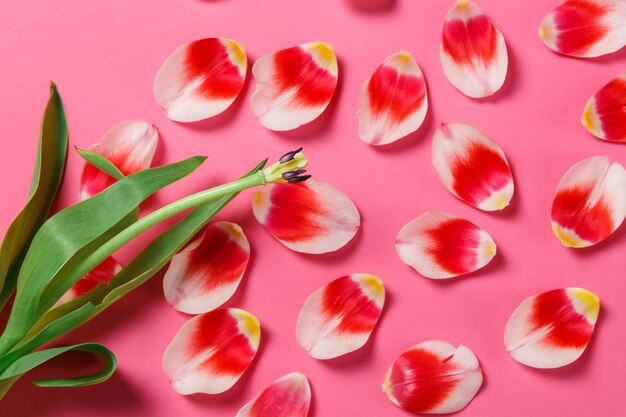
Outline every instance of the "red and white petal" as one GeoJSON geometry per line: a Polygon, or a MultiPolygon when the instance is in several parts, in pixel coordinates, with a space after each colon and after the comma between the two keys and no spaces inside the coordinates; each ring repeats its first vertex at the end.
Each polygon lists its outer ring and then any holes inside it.
{"type": "Polygon", "coordinates": [[[166,350],[163,357],[163,370],[170,380],[173,388],[180,394],[186,395],[196,393],[218,394],[227,391],[236,383],[252,362],[258,349],[261,332],[258,319],[247,312],[239,309],[230,308],[228,309],[218,309],[192,318],[183,325],[166,350]]]}
{"type": "Polygon", "coordinates": [[[598,138],[613,142],[626,142],[626,71],[604,86],[590,99],[585,107],[581,120],[582,124],[589,130],[589,132],[598,138]]]}
{"type": "Polygon", "coordinates": [[[107,285],[112,277],[118,273],[123,267],[112,257],[108,257],[108,258],[72,286],[55,305],[56,306],[63,304],[87,293],[95,288],[99,285],[107,285]]]}
{"type": "Polygon", "coordinates": [[[303,307],[298,318],[296,328],[296,335],[299,343],[314,359],[331,359],[354,351],[362,347],[368,340],[381,314],[385,298],[385,291],[382,281],[377,277],[367,274],[352,274],[337,279],[320,288],[310,295],[303,307]]]}
{"type": "Polygon", "coordinates": [[[356,234],[360,225],[360,215],[354,203],[342,192],[330,184],[317,179],[311,178],[305,182],[294,184],[268,184],[256,191],[253,197],[253,211],[256,218],[274,237],[290,249],[299,252],[315,254],[331,252],[339,249],[348,243],[356,234]]]}
{"type": "Polygon", "coordinates": [[[622,223],[626,214],[626,171],[622,165],[604,156],[596,156],[579,162],[569,169],[560,181],[552,207],[552,228],[555,234],[564,246],[577,248],[590,246],[601,242],[614,232],[622,223]]]}
{"type": "Polygon", "coordinates": [[[427,341],[417,345],[406,351],[395,361],[386,375],[383,385],[383,391],[394,404],[408,411],[415,413],[438,414],[452,413],[463,409],[475,396],[483,382],[482,372],[476,356],[466,347],[462,345],[457,348],[447,342],[437,341],[427,341]]]}
{"type": "Polygon", "coordinates": [[[501,210],[509,205],[514,192],[514,184],[511,169],[504,153],[500,147],[477,128],[469,124],[460,122],[443,123],[433,136],[432,149],[432,162],[441,180],[447,189],[458,198],[475,207],[485,211],[501,210]]]}
{"type": "Polygon", "coordinates": [[[566,0],[544,17],[539,28],[540,37],[550,49],[560,54],[578,57],[595,57],[615,52],[626,45],[626,3],[622,0],[566,0]]]}
{"type": "Polygon", "coordinates": [[[259,58],[253,65],[252,72],[256,82],[256,89],[251,98],[251,104],[252,110],[264,127],[276,131],[284,131],[297,128],[314,120],[325,110],[331,100],[337,85],[338,69],[336,57],[331,45],[323,42],[311,42],[279,51],[259,58]]]}
{"type": "MultiPolygon", "coordinates": [[[[150,167],[155,153],[158,141],[158,132],[155,126],[143,121],[125,121],[115,125],[104,135],[99,143],[88,149],[106,158],[126,176],[150,167]]],[[[114,183],[115,179],[87,162],[81,175],[81,201],[102,191],[114,183]]]]}
{"type": "Polygon", "coordinates": [[[496,245],[491,236],[484,230],[467,220],[442,211],[429,211],[424,213],[404,226],[399,233],[396,242],[396,251],[403,262],[412,267],[419,273],[427,278],[442,279],[454,277],[475,271],[483,267],[491,261],[496,253],[496,245]]]}
{"type": "Polygon", "coordinates": [[[582,354],[589,343],[592,336],[599,312],[600,305],[598,297],[594,294],[584,289],[578,288],[566,288],[545,292],[526,299],[515,311],[508,322],[504,337],[506,349],[516,361],[534,368],[558,368],[569,364],[577,360],[582,354]]]}
{"type": "Polygon", "coordinates": [[[306,417],[309,410],[311,399],[311,392],[309,383],[305,375],[295,372],[277,379],[257,395],[240,410],[235,417],[306,417]]]}
{"type": "Polygon", "coordinates": [[[250,247],[248,241],[241,228],[236,224],[222,221],[210,225],[198,234],[190,244],[172,258],[168,269],[164,276],[163,285],[165,298],[176,310],[190,314],[200,314],[214,309],[222,305],[234,294],[242,279],[250,258],[250,247]]]}
{"type": "Polygon", "coordinates": [[[154,95],[157,102],[171,120],[182,122],[190,122],[202,120],[218,115],[228,108],[235,100],[239,94],[244,84],[247,70],[247,58],[244,48],[238,43],[232,40],[223,38],[204,38],[184,45],[175,50],[165,61],[156,76],[154,84],[154,95]]]}
{"type": "Polygon", "coordinates": [[[442,40],[440,48],[440,60],[445,74],[449,81],[464,94],[473,98],[482,98],[492,95],[502,87],[506,77],[508,66],[508,53],[503,35],[487,16],[483,12],[481,8],[469,0],[457,0],[448,13],[443,27],[442,40]]]}
{"type": "Polygon", "coordinates": [[[362,86],[357,116],[359,120],[359,136],[365,142],[372,145],[385,145],[396,141],[417,130],[423,122],[428,108],[427,88],[422,71],[413,58],[408,52],[402,51],[388,57],[362,86]]]}

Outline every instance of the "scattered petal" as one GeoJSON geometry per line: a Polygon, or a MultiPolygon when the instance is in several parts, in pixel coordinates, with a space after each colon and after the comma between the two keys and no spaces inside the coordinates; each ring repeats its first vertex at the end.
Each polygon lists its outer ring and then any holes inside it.
{"type": "MultiPolygon", "coordinates": [[[[126,176],[150,167],[158,143],[158,132],[155,126],[141,121],[126,121],[115,125],[105,134],[99,143],[89,148],[89,150],[106,158],[126,176]]],[[[102,191],[115,182],[112,177],[90,164],[86,164],[83,170],[81,178],[81,200],[86,199],[102,191]]]]}
{"type": "Polygon", "coordinates": [[[615,52],[626,45],[626,3],[622,0],[566,0],[547,15],[543,20],[539,28],[540,37],[550,49],[560,54],[578,57],[595,57],[615,52]]]}
{"type": "Polygon", "coordinates": [[[483,378],[481,369],[477,359],[471,350],[462,345],[457,348],[447,342],[437,341],[427,341],[417,345],[406,351],[398,358],[387,373],[383,386],[383,391],[394,404],[413,413],[442,414],[455,412],[464,408],[474,397],[482,384],[483,378]]]}
{"type": "Polygon", "coordinates": [[[585,107],[581,121],[584,126],[596,137],[605,140],[613,142],[626,142],[626,71],[604,86],[590,99],[585,107]]]}
{"type": "Polygon", "coordinates": [[[274,237],[290,249],[299,252],[317,254],[335,251],[347,244],[355,235],[360,225],[360,215],[355,205],[344,193],[328,183],[311,177],[308,181],[296,184],[269,184],[256,191],[253,197],[253,211],[256,218],[274,237]]]}
{"type": "Polygon", "coordinates": [[[163,370],[170,380],[175,391],[183,395],[198,393],[217,394],[227,391],[237,382],[253,360],[258,348],[261,332],[258,319],[245,311],[233,308],[219,309],[191,318],[184,324],[166,350],[163,357],[163,370]]]}
{"type": "Polygon", "coordinates": [[[385,293],[382,281],[377,277],[366,274],[353,274],[339,278],[320,288],[310,295],[306,301],[299,315],[296,327],[296,335],[299,343],[314,359],[331,359],[354,351],[362,347],[368,340],[381,314],[384,303],[385,293]]]}
{"type": "Polygon", "coordinates": [[[107,285],[111,278],[121,270],[122,266],[114,258],[109,257],[70,288],[55,305],[55,307],[65,303],[85,294],[100,285],[107,285]]]}
{"type": "Polygon", "coordinates": [[[174,51],[166,60],[157,74],[154,84],[154,93],[156,101],[163,109],[168,117],[172,120],[180,122],[193,122],[209,118],[218,115],[228,108],[235,100],[241,91],[245,81],[247,69],[247,58],[244,48],[238,43],[232,40],[223,38],[205,38],[183,45],[174,51]]]}
{"type": "Polygon", "coordinates": [[[433,136],[432,149],[432,162],[441,180],[447,189],[458,198],[475,207],[485,211],[501,210],[509,205],[514,192],[514,185],[512,173],[505,155],[501,148],[482,132],[472,125],[460,122],[451,122],[442,124],[433,136]]]}
{"type": "Polygon", "coordinates": [[[568,170],[559,183],[552,207],[552,228],[555,234],[564,246],[579,248],[594,245],[604,240],[620,226],[626,215],[626,172],[622,165],[603,156],[597,156],[581,161],[568,170]]]}
{"type": "Polygon", "coordinates": [[[322,114],[332,99],[337,84],[338,70],[336,57],[331,45],[323,42],[311,42],[279,51],[259,58],[253,65],[252,73],[256,81],[256,89],[251,98],[251,104],[252,110],[263,126],[271,130],[280,131],[292,130],[312,121],[322,114]]]}
{"type": "Polygon", "coordinates": [[[176,310],[190,314],[200,314],[214,309],[222,305],[234,294],[240,283],[249,261],[250,253],[250,247],[247,239],[242,230],[237,224],[226,222],[218,222],[208,226],[196,236],[188,246],[172,258],[170,265],[164,277],[163,284],[165,298],[176,310]]]}
{"type": "Polygon", "coordinates": [[[294,372],[278,379],[273,382],[257,395],[240,410],[235,417],[306,417],[310,406],[311,398],[311,390],[306,376],[300,373],[294,372]]]}
{"type": "Polygon", "coordinates": [[[440,279],[449,278],[473,272],[483,267],[491,261],[496,253],[496,245],[491,236],[484,230],[467,220],[442,211],[429,211],[424,213],[404,226],[398,235],[396,242],[396,251],[403,262],[412,267],[419,273],[427,278],[440,279]]]}
{"type": "Polygon", "coordinates": [[[359,107],[357,114],[359,121],[359,136],[365,142],[372,145],[385,145],[396,141],[417,130],[423,122],[428,108],[428,102],[426,84],[421,70],[411,55],[407,52],[402,51],[388,57],[362,86],[359,107]]]}
{"type": "Polygon", "coordinates": [[[584,289],[578,288],[566,288],[545,292],[528,298],[520,304],[511,317],[506,328],[504,338],[506,349],[516,361],[534,368],[558,368],[569,364],[577,360],[582,354],[589,343],[592,336],[599,312],[600,305],[598,297],[594,294],[584,289]]]}
{"type": "Polygon", "coordinates": [[[448,13],[444,23],[440,53],[440,60],[445,74],[449,81],[464,94],[473,98],[482,98],[492,95],[501,88],[506,78],[508,66],[508,55],[504,37],[498,29],[476,4],[468,0],[457,0],[448,13]]]}

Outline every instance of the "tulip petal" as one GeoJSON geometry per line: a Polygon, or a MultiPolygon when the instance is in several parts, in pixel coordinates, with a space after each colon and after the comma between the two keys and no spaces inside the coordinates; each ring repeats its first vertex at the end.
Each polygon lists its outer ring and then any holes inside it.
{"type": "Polygon", "coordinates": [[[154,83],[154,95],[157,102],[171,120],[182,122],[194,122],[215,116],[226,110],[235,100],[241,91],[245,81],[247,69],[247,58],[244,48],[238,43],[232,40],[223,38],[204,38],[181,46],[172,53],[163,64],[157,74],[154,83]]]}
{"type": "Polygon", "coordinates": [[[400,230],[396,242],[396,250],[401,260],[426,278],[439,279],[450,278],[473,272],[485,266],[492,260],[496,253],[496,245],[491,236],[484,230],[467,220],[443,211],[428,211],[408,223],[400,230]]]}
{"type": "Polygon", "coordinates": [[[337,250],[349,242],[355,235],[360,225],[360,216],[356,207],[345,194],[333,186],[323,181],[312,178],[305,182],[296,184],[269,184],[256,191],[253,198],[253,209],[256,219],[278,240],[290,249],[299,252],[316,254],[329,252],[337,250]]]}
{"type": "Polygon", "coordinates": [[[195,237],[189,245],[172,258],[170,265],[164,277],[163,284],[165,298],[176,310],[190,314],[199,314],[215,309],[227,301],[235,292],[241,281],[250,257],[250,247],[247,239],[242,230],[237,224],[226,222],[218,222],[208,226],[195,237]]]}
{"type": "Polygon", "coordinates": [[[296,327],[296,334],[298,342],[314,359],[331,359],[354,351],[362,347],[368,340],[380,316],[384,304],[385,292],[382,281],[374,276],[366,274],[353,274],[339,278],[320,288],[310,295],[306,301],[299,315],[296,327]]]}
{"type": "Polygon", "coordinates": [[[236,383],[251,363],[258,349],[261,331],[258,319],[245,311],[233,308],[219,309],[191,318],[183,325],[166,350],[163,357],[163,370],[170,380],[174,390],[183,395],[198,393],[217,394],[227,391],[236,383]]]}
{"type": "Polygon", "coordinates": [[[492,95],[502,87],[506,77],[508,65],[508,55],[504,37],[498,29],[476,4],[468,0],[457,0],[448,13],[444,24],[440,49],[440,60],[445,74],[449,81],[464,94],[473,98],[482,98],[492,95]]]}
{"type": "Polygon", "coordinates": [[[256,82],[256,89],[251,98],[251,104],[252,110],[264,127],[276,131],[284,131],[294,129],[312,121],[322,114],[330,102],[337,86],[338,69],[336,57],[331,45],[323,42],[311,42],[279,51],[259,58],[253,65],[252,72],[256,82]]]}
{"type": "Polygon", "coordinates": [[[539,28],[540,37],[550,49],[560,54],[578,57],[595,57],[615,52],[626,45],[626,3],[622,0],[566,0],[545,16],[539,28]]]}
{"type": "Polygon", "coordinates": [[[461,410],[473,399],[482,384],[483,378],[481,369],[477,359],[471,350],[462,345],[457,348],[447,342],[437,341],[427,341],[417,345],[406,351],[396,360],[388,372],[383,385],[383,390],[388,397],[395,405],[414,413],[440,414],[451,413],[461,410]]]}
{"type": "Polygon", "coordinates": [[[596,137],[605,140],[613,142],[626,142],[626,71],[604,86],[590,99],[585,107],[581,121],[584,126],[596,137]]]}
{"type": "Polygon", "coordinates": [[[626,172],[622,165],[603,156],[596,156],[579,162],[569,169],[560,181],[552,207],[552,228],[555,234],[564,246],[577,248],[590,246],[601,242],[614,232],[622,223],[626,214],[626,172]]]}
{"type": "Polygon", "coordinates": [[[102,284],[107,285],[111,278],[121,270],[122,266],[114,258],[109,257],[71,287],[55,305],[55,307],[72,300],[92,290],[102,284]]]}
{"type": "Polygon", "coordinates": [[[306,417],[309,410],[311,399],[311,392],[309,383],[305,375],[295,372],[277,379],[257,395],[240,410],[235,417],[306,417]]]}
{"type": "Polygon", "coordinates": [[[514,191],[514,185],[512,173],[505,155],[500,147],[477,128],[469,124],[458,122],[442,123],[433,136],[432,149],[432,162],[441,180],[447,189],[458,198],[475,207],[485,211],[501,210],[509,205],[514,191]]]}
{"type": "MultiPolygon", "coordinates": [[[[158,143],[158,132],[155,126],[141,121],[125,121],[115,125],[105,134],[99,143],[89,148],[89,150],[106,158],[126,176],[150,167],[158,143]]],[[[81,201],[100,192],[115,182],[112,177],[90,164],[86,164],[81,177],[81,201]]]]}
{"type": "Polygon", "coordinates": [[[534,368],[558,368],[569,364],[577,360],[582,354],[589,343],[592,336],[599,312],[600,305],[598,297],[594,294],[584,289],[576,288],[566,288],[545,292],[531,297],[522,302],[512,315],[506,327],[504,338],[506,349],[516,361],[534,368]]]}
{"type": "Polygon", "coordinates": [[[359,107],[357,114],[359,121],[359,136],[365,142],[372,145],[385,145],[396,141],[417,130],[423,122],[428,108],[428,102],[426,84],[421,70],[411,55],[407,52],[402,51],[388,57],[362,86],[359,107]]]}

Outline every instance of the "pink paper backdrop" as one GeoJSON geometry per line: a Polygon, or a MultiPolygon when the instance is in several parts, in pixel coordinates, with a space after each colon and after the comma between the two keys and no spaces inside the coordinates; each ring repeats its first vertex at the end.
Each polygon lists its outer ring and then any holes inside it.
{"type": "MultiPolygon", "coordinates": [[[[157,124],[163,138],[155,163],[169,163],[197,153],[210,156],[200,171],[149,201],[147,211],[192,191],[236,177],[265,156],[275,157],[301,144],[305,147],[314,174],[335,184],[353,199],[363,216],[362,230],[354,241],[335,255],[307,256],[291,252],[270,237],[251,216],[249,192],[241,196],[218,217],[241,224],[252,243],[253,260],[241,289],[226,305],[244,308],[261,318],[264,338],[255,364],[232,391],[220,396],[180,396],[171,389],[160,365],[164,349],[187,317],[174,311],[162,298],[161,275],[65,340],[105,342],[118,356],[120,366],[114,377],[103,385],[78,389],[40,389],[29,384],[33,378],[91,370],[88,358],[78,355],[55,362],[22,379],[0,405],[2,416],[64,417],[129,416],[231,416],[260,389],[279,376],[297,370],[308,374],[314,394],[313,417],[407,415],[388,401],[379,388],[389,365],[404,349],[431,338],[469,346],[481,361],[486,383],[462,416],[622,416],[626,414],[625,303],[626,232],[624,226],[601,246],[579,252],[563,248],[549,229],[551,199],[560,177],[576,161],[602,153],[626,164],[626,148],[592,139],[578,121],[587,98],[625,68],[626,52],[595,60],[568,59],[550,52],[537,37],[537,25],[558,0],[511,1],[485,0],[479,2],[506,37],[511,61],[506,85],[495,98],[477,102],[462,95],[446,81],[437,58],[442,20],[453,1],[417,0],[122,0],[2,1],[0,16],[0,78],[2,82],[0,193],[3,197],[0,230],[5,230],[24,202],[34,159],[39,122],[51,79],[58,84],[67,109],[72,144],[85,147],[95,143],[110,126],[125,119],[143,119],[157,124]],[[214,120],[188,125],[168,121],[152,98],[153,77],[168,54],[184,42],[211,36],[231,37],[246,46],[250,61],[274,50],[317,39],[333,43],[339,58],[341,83],[332,106],[318,122],[297,132],[277,134],[260,127],[247,103],[254,87],[252,79],[232,109],[214,120]],[[510,314],[523,299],[541,291],[564,286],[581,286],[598,293],[602,300],[601,318],[591,345],[581,360],[569,367],[553,371],[533,370],[513,361],[503,348],[503,332],[510,314]],[[369,272],[384,279],[389,298],[379,327],[367,347],[343,359],[321,362],[311,359],[296,343],[294,326],[301,305],[312,291],[335,277],[354,272],[369,272]],[[503,147],[515,172],[516,192],[512,206],[501,214],[486,214],[463,204],[442,187],[430,163],[430,140],[438,123],[458,119],[476,124],[503,147]],[[468,218],[486,228],[498,243],[498,257],[483,271],[452,282],[428,281],[400,262],[393,247],[397,232],[408,221],[428,209],[444,209],[468,218]],[[410,50],[424,71],[429,88],[430,108],[424,127],[403,142],[378,150],[359,141],[355,113],[360,85],[386,56],[401,49],[410,50]],[[357,7],[360,1],[380,6],[374,12],[357,7]]],[[[76,202],[81,160],[71,151],[59,207],[76,202]]],[[[119,256],[126,261],[147,239],[140,239],[119,256]]]]}

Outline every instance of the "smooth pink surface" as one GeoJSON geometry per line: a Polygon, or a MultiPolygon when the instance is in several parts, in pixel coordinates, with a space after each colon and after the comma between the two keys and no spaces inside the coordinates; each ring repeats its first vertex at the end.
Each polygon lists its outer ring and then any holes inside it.
{"type": "MultiPolygon", "coordinates": [[[[266,0],[84,0],[11,2],[3,0],[0,15],[0,78],[2,82],[0,193],[3,197],[0,227],[4,231],[26,198],[34,158],[39,121],[48,92],[48,80],[55,80],[66,105],[72,144],[87,148],[118,121],[140,118],[157,125],[163,138],[155,162],[162,165],[198,153],[210,158],[193,176],[159,194],[143,207],[147,211],[187,193],[237,177],[267,155],[274,158],[299,145],[304,145],[314,174],[344,190],[361,210],[364,224],[355,241],[334,255],[308,256],[289,251],[263,230],[252,217],[249,192],[242,195],[218,217],[241,225],[251,242],[252,260],[241,287],[227,306],[244,308],[259,317],[264,328],[259,355],[248,373],[232,391],[220,396],[179,396],[171,389],[160,365],[163,351],[187,317],[173,310],[162,297],[161,275],[64,340],[105,342],[118,356],[120,366],[114,377],[103,385],[77,389],[45,389],[31,386],[29,380],[90,369],[86,356],[70,356],[24,377],[0,404],[0,415],[38,417],[152,416],[234,416],[239,408],[270,382],[294,370],[308,375],[313,393],[312,417],[360,416],[390,417],[407,415],[388,401],[380,387],[387,369],[401,352],[423,340],[438,339],[469,346],[480,360],[486,381],[473,402],[458,415],[487,417],[568,416],[622,417],[626,412],[625,256],[626,232],[624,226],[598,247],[576,251],[563,248],[550,230],[550,207],[560,177],[577,161],[602,153],[626,164],[626,148],[594,139],[578,122],[588,97],[625,69],[626,52],[586,61],[559,56],[547,49],[536,33],[542,17],[559,2],[555,0],[511,2],[483,0],[479,3],[505,35],[510,55],[509,76],[501,92],[489,100],[477,101],[465,97],[446,80],[439,63],[440,27],[453,0],[266,0]],[[254,86],[251,79],[231,110],[217,119],[190,125],[177,124],[167,119],[152,97],[152,81],[163,60],[179,45],[205,36],[226,36],[244,44],[250,60],[279,49],[314,40],[330,41],[339,57],[340,83],[335,99],[321,120],[294,133],[273,133],[259,126],[247,102],[254,86]],[[582,286],[598,294],[602,304],[598,325],[588,352],[574,365],[554,372],[529,369],[512,360],[503,347],[503,333],[510,314],[528,296],[556,287],[582,286]],[[339,360],[320,362],[309,357],[296,343],[295,326],[300,307],[311,292],[335,277],[356,272],[369,272],[384,280],[388,297],[380,324],[365,349],[339,360]],[[517,182],[511,207],[501,213],[483,213],[464,204],[443,188],[430,162],[430,141],[440,122],[454,120],[473,123],[504,148],[517,182]],[[393,243],[402,225],[428,209],[446,210],[469,219],[487,229],[498,243],[498,255],[488,267],[472,275],[445,283],[427,280],[399,261],[393,243]],[[387,55],[402,49],[411,52],[422,69],[429,87],[430,110],[423,128],[391,147],[373,148],[359,141],[356,111],[361,84],[387,55]],[[382,3],[378,11],[363,11],[358,3],[382,3]]],[[[78,201],[81,159],[72,151],[59,207],[78,201]]],[[[124,262],[147,241],[143,237],[118,256],[124,262]]]]}

